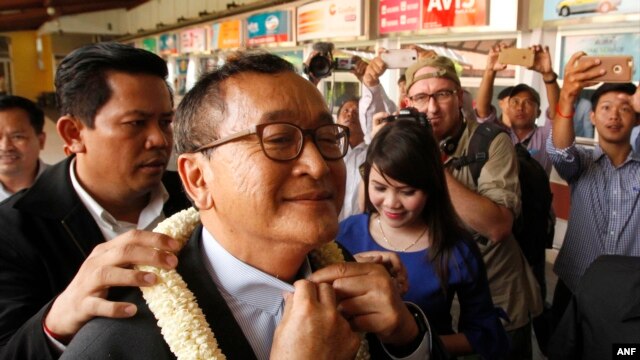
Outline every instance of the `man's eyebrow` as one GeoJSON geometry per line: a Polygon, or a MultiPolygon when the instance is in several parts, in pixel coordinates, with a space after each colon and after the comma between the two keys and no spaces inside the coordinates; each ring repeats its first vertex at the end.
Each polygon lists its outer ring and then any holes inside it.
{"type": "MultiPolygon", "coordinates": [[[[273,111],[266,112],[262,115],[260,123],[263,123],[293,120],[299,115],[297,113],[290,110],[275,110],[273,111]]],[[[318,115],[318,120],[322,123],[334,123],[332,115],[328,112],[323,112],[318,115]]]]}
{"type": "MultiPolygon", "coordinates": [[[[127,116],[131,115],[145,117],[145,118],[149,118],[155,116],[153,115],[155,114],[144,111],[135,109],[135,110],[126,111],[126,112],[121,115],[123,116],[127,116]]],[[[174,115],[174,111],[173,110],[168,112],[164,112],[159,115],[162,117],[169,117],[174,115]]]]}
{"type": "Polygon", "coordinates": [[[283,109],[284,110],[277,110],[265,112],[261,117],[261,122],[274,122],[287,120],[291,120],[294,118],[294,114],[292,111],[283,109]]]}

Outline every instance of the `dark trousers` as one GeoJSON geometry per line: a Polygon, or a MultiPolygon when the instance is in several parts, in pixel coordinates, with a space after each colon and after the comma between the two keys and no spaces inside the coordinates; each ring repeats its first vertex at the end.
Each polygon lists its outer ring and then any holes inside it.
{"type": "Polygon", "coordinates": [[[552,307],[552,320],[553,330],[555,330],[567,307],[573,295],[571,291],[562,280],[558,278],[556,286],[554,292],[552,307]]]}
{"type": "Polygon", "coordinates": [[[511,344],[508,356],[507,357],[508,360],[531,360],[532,358],[531,328],[531,323],[528,324],[520,328],[513,330],[507,332],[508,337],[510,338],[511,344]]]}
{"type": "Polygon", "coordinates": [[[543,304],[544,308],[542,313],[536,317],[532,319],[533,329],[541,352],[546,356],[548,343],[552,329],[551,311],[546,301],[546,287],[545,268],[546,264],[543,260],[543,262],[531,266],[532,271],[540,287],[543,304]]]}

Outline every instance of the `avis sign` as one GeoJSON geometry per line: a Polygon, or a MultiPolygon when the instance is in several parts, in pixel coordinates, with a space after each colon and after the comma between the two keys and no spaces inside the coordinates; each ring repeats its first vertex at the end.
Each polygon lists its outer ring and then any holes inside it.
{"type": "Polygon", "coordinates": [[[487,4],[488,0],[423,0],[423,16],[422,29],[445,27],[474,26],[480,26],[487,25],[487,4]]]}

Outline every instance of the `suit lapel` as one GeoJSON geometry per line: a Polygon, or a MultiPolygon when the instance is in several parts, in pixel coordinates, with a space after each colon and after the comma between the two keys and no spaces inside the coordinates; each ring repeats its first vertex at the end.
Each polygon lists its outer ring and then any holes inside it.
{"type": "Polygon", "coordinates": [[[69,168],[72,158],[72,156],[47,169],[21,199],[15,204],[15,208],[26,213],[33,214],[38,217],[53,220],[61,225],[82,256],[86,258],[95,246],[104,241],[103,235],[95,222],[80,200],[73,188],[69,173],[69,168]]]}
{"type": "Polygon", "coordinates": [[[188,285],[189,289],[193,292],[206,318],[214,333],[220,348],[228,359],[257,359],[251,347],[215,284],[211,279],[203,262],[203,251],[201,247],[202,240],[201,236],[202,228],[200,224],[193,232],[191,238],[180,254],[180,261],[177,269],[188,285]]]}

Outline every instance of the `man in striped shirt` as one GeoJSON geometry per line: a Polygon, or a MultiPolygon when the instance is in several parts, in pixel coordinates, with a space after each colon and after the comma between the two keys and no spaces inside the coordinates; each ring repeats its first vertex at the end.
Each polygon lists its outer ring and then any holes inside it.
{"type": "Polygon", "coordinates": [[[582,276],[590,264],[600,255],[617,255],[640,256],[640,154],[631,150],[630,135],[633,127],[640,123],[640,90],[630,83],[617,84],[605,83],[596,90],[592,97],[591,121],[599,134],[599,139],[593,150],[576,147],[573,123],[574,104],[583,88],[595,84],[593,79],[602,74],[596,61],[577,61],[585,54],[580,52],[573,55],[565,67],[564,81],[550,136],[547,142],[547,151],[558,173],[568,182],[571,189],[571,208],[566,235],[553,269],[559,278],[554,295],[553,306],[554,317],[556,321],[561,317],[582,276]]]}

